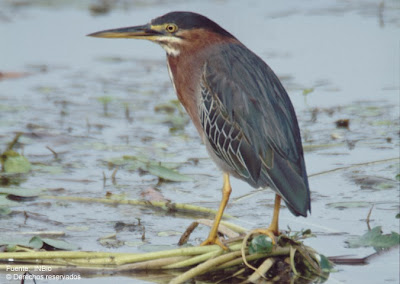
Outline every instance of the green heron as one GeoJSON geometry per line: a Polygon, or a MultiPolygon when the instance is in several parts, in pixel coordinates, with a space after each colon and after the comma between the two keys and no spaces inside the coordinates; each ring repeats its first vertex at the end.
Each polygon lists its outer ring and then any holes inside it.
{"type": "Polygon", "coordinates": [[[212,159],[223,172],[222,200],[209,235],[202,245],[217,244],[225,248],[218,236],[218,227],[231,192],[230,175],[243,180],[255,188],[271,187],[276,194],[272,222],[268,228],[257,230],[273,238],[279,234],[278,221],[281,198],[294,215],[307,217],[307,211],[311,212],[310,195],[299,128],[295,112],[289,97],[277,76],[263,60],[251,51],[230,33],[206,17],[192,12],[171,12],[155,19],[145,25],[107,30],[90,34],[89,36],[105,38],[125,38],[146,39],[159,44],[166,51],[169,74],[178,97],[194,124],[212,159]]]}

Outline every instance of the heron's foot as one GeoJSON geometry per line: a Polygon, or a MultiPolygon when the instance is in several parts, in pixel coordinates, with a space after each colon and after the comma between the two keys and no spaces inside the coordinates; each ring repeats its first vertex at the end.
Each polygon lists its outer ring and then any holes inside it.
{"type": "Polygon", "coordinates": [[[200,244],[202,246],[210,245],[214,245],[214,244],[218,245],[224,250],[229,250],[228,247],[223,244],[219,238],[218,235],[212,236],[214,235],[209,235],[207,239],[200,244]]]}
{"type": "Polygon", "coordinates": [[[276,243],[276,237],[280,235],[279,230],[269,227],[270,228],[262,229],[257,229],[253,232],[256,233],[257,233],[265,235],[271,238],[273,244],[275,245],[276,243]]]}

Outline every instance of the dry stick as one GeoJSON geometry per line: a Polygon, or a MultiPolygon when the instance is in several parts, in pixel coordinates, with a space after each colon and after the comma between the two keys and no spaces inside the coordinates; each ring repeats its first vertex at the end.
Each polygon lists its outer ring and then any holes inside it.
{"type": "MultiPolygon", "coordinates": [[[[240,235],[238,235],[245,232],[248,230],[239,226],[222,220],[218,229],[219,232],[229,237],[228,241],[232,243],[233,242],[240,239],[240,235]]],[[[196,229],[199,224],[202,224],[207,226],[212,227],[214,221],[210,220],[202,219],[197,219],[197,220],[191,223],[191,224],[181,236],[180,241],[179,239],[178,245],[182,245],[186,243],[190,236],[192,232],[196,229]]]]}
{"type": "Polygon", "coordinates": [[[374,209],[374,204],[372,204],[372,205],[367,216],[366,221],[369,232],[371,230],[370,225],[370,217],[372,213],[373,207],[374,209]]]}
{"type": "Polygon", "coordinates": [[[12,150],[14,148],[15,144],[17,144],[20,137],[23,133],[21,132],[17,132],[14,138],[7,146],[6,151],[8,150],[12,150]]]}
{"type": "Polygon", "coordinates": [[[52,152],[53,155],[56,160],[58,157],[58,153],[48,146],[46,146],[47,149],[51,152],[52,152]]]}
{"type": "Polygon", "coordinates": [[[309,178],[312,177],[329,173],[337,171],[344,170],[360,166],[367,166],[367,165],[383,163],[392,161],[399,160],[399,158],[395,157],[397,158],[392,158],[380,160],[373,161],[361,163],[353,164],[349,166],[341,167],[321,172],[308,175],[309,178]]]}
{"type": "Polygon", "coordinates": [[[181,236],[178,242],[179,247],[180,246],[186,243],[187,243],[188,240],[192,232],[196,229],[199,224],[199,223],[195,221],[191,223],[191,224],[185,231],[181,236]]]}
{"type": "Polygon", "coordinates": [[[116,180],[116,174],[119,168],[118,169],[118,165],[117,168],[116,166],[111,176],[112,180],[112,183],[115,184],[116,180]]]}

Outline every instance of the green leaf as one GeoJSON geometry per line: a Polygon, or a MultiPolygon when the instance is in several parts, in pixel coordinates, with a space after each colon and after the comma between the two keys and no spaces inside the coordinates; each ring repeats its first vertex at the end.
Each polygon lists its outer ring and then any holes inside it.
{"type": "Polygon", "coordinates": [[[19,154],[12,150],[8,150],[2,154],[3,164],[2,162],[4,172],[9,173],[27,173],[31,170],[31,165],[27,158],[19,154]]]}
{"type": "Polygon", "coordinates": [[[302,93],[304,96],[308,95],[308,94],[313,92],[314,90],[314,88],[306,88],[305,90],[304,88],[302,93]]]}
{"type": "Polygon", "coordinates": [[[273,250],[272,249],[273,246],[271,238],[265,235],[261,235],[254,237],[251,241],[249,248],[249,254],[262,253],[269,253],[273,250]]]}
{"type": "Polygon", "coordinates": [[[320,255],[320,268],[325,272],[332,272],[334,267],[334,264],[325,256],[321,254],[320,255]]]}
{"type": "Polygon", "coordinates": [[[143,170],[147,170],[148,172],[161,178],[166,180],[179,182],[186,181],[192,181],[192,178],[186,175],[184,175],[172,169],[159,165],[151,164],[146,166],[143,170]]]}
{"type": "Polygon", "coordinates": [[[375,248],[377,250],[386,249],[400,244],[400,235],[394,231],[390,234],[383,235],[380,226],[377,226],[366,233],[362,236],[352,239],[346,241],[350,248],[366,247],[370,246],[375,248]]]}

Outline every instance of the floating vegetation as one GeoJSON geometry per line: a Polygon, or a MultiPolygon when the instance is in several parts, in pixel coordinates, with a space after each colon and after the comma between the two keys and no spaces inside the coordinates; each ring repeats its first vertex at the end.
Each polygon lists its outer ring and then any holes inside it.
{"type": "Polygon", "coordinates": [[[24,156],[18,153],[13,150],[14,146],[18,144],[18,141],[22,134],[23,133],[17,133],[12,141],[8,144],[6,149],[0,156],[1,172],[5,173],[14,174],[21,174],[28,173],[31,169],[31,164],[28,159],[24,156]]]}
{"type": "Polygon", "coordinates": [[[1,155],[0,160],[3,172],[8,173],[14,174],[27,173],[31,170],[31,165],[28,159],[24,156],[12,150],[7,150],[1,155]]]}
{"type": "MultiPolygon", "coordinates": [[[[174,273],[169,276],[170,283],[182,283],[191,279],[213,279],[214,283],[222,280],[232,282],[248,281],[253,284],[263,279],[274,281],[301,281],[295,283],[309,283],[327,278],[332,267],[332,263],[326,258],[305,245],[299,240],[298,235],[290,237],[283,235],[278,237],[275,245],[261,234],[254,237],[251,232],[245,236],[225,241],[229,250],[225,251],[217,245],[189,247],[136,254],[127,253],[92,252],[80,251],[46,251],[42,245],[50,240],[37,237],[31,239],[35,246],[30,248],[20,247],[13,251],[0,253],[0,268],[23,266],[33,270],[37,264],[48,266],[47,271],[66,273],[113,273],[149,271],[153,272],[169,271],[174,273]]],[[[52,249],[70,249],[71,247],[62,247],[58,242],[52,249]]]]}
{"type": "Polygon", "coordinates": [[[381,250],[388,249],[394,246],[398,246],[400,243],[400,237],[399,233],[395,232],[391,232],[391,234],[382,234],[381,226],[377,226],[368,231],[364,235],[347,240],[346,242],[350,248],[366,247],[370,246],[375,248],[374,249],[378,251],[381,250]]]}

